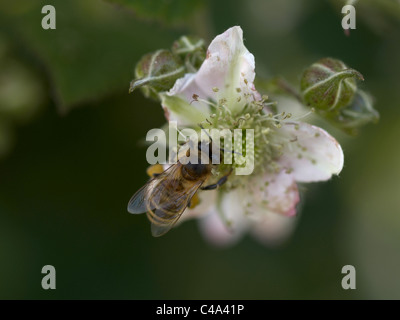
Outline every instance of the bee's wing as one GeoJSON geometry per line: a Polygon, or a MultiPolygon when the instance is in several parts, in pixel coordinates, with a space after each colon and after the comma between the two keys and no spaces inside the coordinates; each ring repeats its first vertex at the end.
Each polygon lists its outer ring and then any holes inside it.
{"type": "Polygon", "coordinates": [[[152,209],[147,212],[148,217],[151,222],[151,232],[154,237],[158,237],[163,235],[169,231],[176,223],[188,205],[191,199],[204,181],[200,179],[189,188],[181,190],[180,191],[176,190],[167,200],[161,200],[164,198],[160,195],[163,191],[160,187],[152,196],[151,203],[153,204],[152,209]]]}
{"type": "Polygon", "coordinates": [[[151,185],[154,184],[154,178],[147,183],[133,195],[128,204],[128,208],[127,208],[129,213],[136,214],[144,213],[149,210],[148,209],[148,202],[145,200],[148,199],[148,191],[152,189],[151,185]]]}
{"type": "Polygon", "coordinates": [[[176,171],[178,166],[172,165],[162,173],[156,177],[151,179],[140,189],[132,196],[128,204],[127,209],[129,213],[136,214],[141,214],[153,209],[154,204],[152,204],[149,200],[151,196],[152,191],[157,189],[157,187],[161,181],[163,181],[166,177],[168,175],[176,171]]]}

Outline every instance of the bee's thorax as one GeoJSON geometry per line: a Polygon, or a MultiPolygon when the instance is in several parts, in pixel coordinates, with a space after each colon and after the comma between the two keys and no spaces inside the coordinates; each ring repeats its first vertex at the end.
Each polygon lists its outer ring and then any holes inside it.
{"type": "Polygon", "coordinates": [[[210,174],[211,173],[211,169],[209,164],[204,164],[198,163],[200,164],[193,164],[189,163],[187,164],[182,166],[182,175],[184,179],[189,180],[197,180],[202,178],[210,174]]]}

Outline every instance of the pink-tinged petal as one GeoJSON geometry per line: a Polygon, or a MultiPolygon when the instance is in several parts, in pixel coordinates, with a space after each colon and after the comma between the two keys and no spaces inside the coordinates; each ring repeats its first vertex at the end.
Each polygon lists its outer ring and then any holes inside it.
{"type": "MultiPolygon", "coordinates": [[[[243,32],[241,28],[237,26],[229,29],[222,34],[217,36],[211,43],[208,49],[206,58],[202,65],[196,74],[187,75],[183,78],[177,80],[174,86],[168,94],[174,96],[178,95],[185,98],[189,102],[193,100],[193,95],[197,95],[203,99],[210,99],[217,102],[221,99],[226,99],[226,105],[234,111],[238,111],[242,109],[248,100],[260,99],[260,95],[255,89],[253,82],[255,77],[255,64],[254,57],[243,44],[243,32]],[[237,100],[240,96],[240,101],[237,100]]],[[[195,107],[203,108],[203,104],[199,101],[196,101],[191,103],[195,107]]]]}
{"type": "Polygon", "coordinates": [[[206,216],[199,220],[199,227],[204,236],[208,241],[217,246],[225,246],[233,244],[240,239],[244,232],[248,229],[250,221],[245,214],[245,210],[243,206],[243,192],[236,190],[234,190],[222,195],[221,203],[208,212],[206,216]]]}
{"type": "Polygon", "coordinates": [[[298,189],[294,177],[290,174],[283,171],[278,174],[265,174],[262,176],[255,177],[249,185],[249,190],[252,197],[246,205],[249,211],[254,217],[262,216],[263,212],[271,212],[287,216],[294,216],[296,213],[296,207],[300,199],[298,189]]]}
{"type": "Polygon", "coordinates": [[[267,246],[278,246],[285,242],[292,233],[298,220],[294,217],[289,217],[278,214],[272,213],[266,213],[253,226],[251,230],[252,235],[258,240],[262,243],[267,246]]]}
{"type": "Polygon", "coordinates": [[[251,186],[250,191],[252,198],[250,198],[253,202],[248,206],[248,210],[252,213],[248,215],[252,220],[251,232],[254,237],[267,246],[274,246],[279,245],[287,239],[294,229],[295,224],[297,220],[294,216],[296,213],[296,207],[300,200],[299,194],[296,182],[291,174],[283,171],[278,174],[265,174],[254,179],[249,185],[251,186]]]}
{"type": "MultiPolygon", "coordinates": [[[[236,242],[242,236],[244,232],[258,224],[272,219],[267,216],[272,215],[292,216],[296,214],[296,206],[299,201],[299,197],[297,185],[292,175],[284,172],[277,174],[267,174],[262,176],[258,176],[251,181],[246,189],[239,188],[222,195],[222,198],[218,205],[213,209],[199,221],[201,230],[207,240],[216,245],[221,246],[229,245],[236,242]]],[[[275,231],[271,231],[271,238],[278,238],[280,228],[275,231]]]]}
{"type": "Polygon", "coordinates": [[[212,244],[216,246],[222,247],[234,244],[238,239],[237,235],[236,237],[229,231],[219,215],[215,209],[206,216],[199,220],[199,227],[201,232],[206,240],[212,244]]]}
{"type": "Polygon", "coordinates": [[[322,181],[330,179],[333,174],[338,175],[342,170],[344,161],[344,157],[342,149],[339,143],[330,135],[324,130],[318,127],[305,123],[288,123],[283,125],[279,132],[283,140],[284,147],[282,153],[279,163],[282,167],[293,175],[296,181],[301,182],[305,182],[322,181]]]}

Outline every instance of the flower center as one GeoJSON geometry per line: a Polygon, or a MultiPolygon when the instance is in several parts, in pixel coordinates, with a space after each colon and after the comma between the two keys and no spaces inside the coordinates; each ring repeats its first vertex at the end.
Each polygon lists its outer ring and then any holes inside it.
{"type": "MultiPolygon", "coordinates": [[[[225,188],[230,189],[248,183],[248,179],[257,175],[267,172],[278,172],[282,169],[278,166],[277,160],[280,156],[285,143],[289,141],[278,132],[284,122],[291,118],[291,113],[284,113],[277,114],[272,111],[276,106],[276,102],[271,102],[267,103],[268,97],[264,97],[259,101],[251,100],[247,97],[238,96],[242,99],[245,98],[249,102],[237,113],[232,112],[227,99],[222,98],[216,104],[199,98],[197,95],[196,99],[210,105],[212,112],[204,124],[209,129],[217,129],[222,130],[227,129],[232,132],[238,129],[242,129],[242,139],[238,141],[234,140],[234,148],[224,152],[234,152],[241,151],[241,157],[232,156],[232,164],[221,163],[216,174],[228,171],[232,168],[244,167],[245,162],[236,160],[254,156],[254,159],[250,158],[247,160],[254,161],[254,169],[251,175],[247,176],[240,176],[232,175],[229,179],[225,188]],[[252,143],[246,140],[246,132],[247,128],[253,130],[254,136],[254,145],[246,146],[246,143],[252,143]],[[252,149],[253,153],[246,155],[246,154],[248,147],[252,149]]],[[[221,138],[220,145],[224,145],[221,138]]]]}

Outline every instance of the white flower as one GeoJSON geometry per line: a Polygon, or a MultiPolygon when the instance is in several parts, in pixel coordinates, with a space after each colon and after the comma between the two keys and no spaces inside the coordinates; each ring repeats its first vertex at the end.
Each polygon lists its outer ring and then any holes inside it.
{"type": "Polygon", "coordinates": [[[295,223],[296,206],[299,201],[297,182],[311,182],[328,180],[334,174],[339,174],[343,166],[343,152],[338,142],[324,130],[306,123],[293,121],[284,114],[274,116],[266,114],[263,102],[253,83],[255,76],[255,64],[254,57],[246,48],[243,43],[242,29],[237,26],[229,29],[212,41],[207,51],[207,56],[197,73],[187,74],[182,78],[177,80],[174,86],[169,92],[162,95],[162,103],[167,120],[177,121],[178,125],[195,127],[201,122],[207,119],[216,128],[232,128],[232,122],[241,128],[251,128],[255,130],[255,169],[253,175],[229,177],[229,185],[223,190],[200,192],[201,204],[193,209],[188,209],[181,218],[182,220],[198,216],[201,230],[208,240],[218,245],[232,244],[247,231],[261,241],[268,244],[280,242],[290,233],[295,223]]]}

